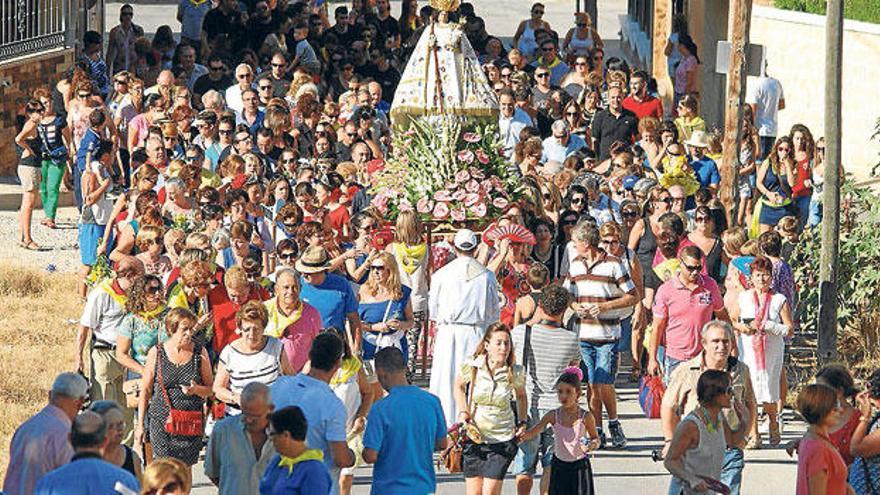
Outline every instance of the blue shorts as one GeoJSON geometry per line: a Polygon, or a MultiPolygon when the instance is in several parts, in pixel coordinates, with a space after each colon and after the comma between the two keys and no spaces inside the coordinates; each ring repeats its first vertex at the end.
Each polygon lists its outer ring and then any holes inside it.
{"type": "Polygon", "coordinates": [[[580,341],[580,347],[582,359],[587,369],[588,379],[588,383],[595,385],[602,384],[613,384],[617,369],[617,349],[618,342],[614,341],[605,343],[595,343],[580,341]]]}
{"type": "MultiPolygon", "coordinates": [[[[540,457],[542,468],[545,468],[551,464],[553,455],[554,440],[552,428],[545,428],[545,430],[538,436],[531,440],[526,441],[520,444],[512,465],[512,471],[515,476],[523,475],[534,476],[537,470],[537,463],[540,457]]],[[[528,426],[530,428],[537,424],[548,411],[531,408],[530,413],[531,419],[528,426]]]]}
{"type": "Polygon", "coordinates": [[[621,329],[621,337],[617,342],[616,351],[619,353],[629,353],[630,351],[632,339],[632,317],[630,316],[620,321],[621,329]]]}

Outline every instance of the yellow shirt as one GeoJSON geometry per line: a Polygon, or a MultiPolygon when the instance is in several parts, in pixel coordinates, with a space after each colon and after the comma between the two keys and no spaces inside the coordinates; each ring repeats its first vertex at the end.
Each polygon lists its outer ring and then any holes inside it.
{"type": "Polygon", "coordinates": [[[491,375],[486,365],[486,359],[485,355],[467,361],[460,370],[460,377],[465,384],[470,382],[473,367],[478,366],[475,383],[471,417],[483,436],[483,442],[488,444],[508,441],[513,438],[515,427],[515,417],[511,402],[516,399],[515,388],[524,386],[525,380],[522,366],[514,365],[512,371],[507,367],[499,368],[491,375]]]}

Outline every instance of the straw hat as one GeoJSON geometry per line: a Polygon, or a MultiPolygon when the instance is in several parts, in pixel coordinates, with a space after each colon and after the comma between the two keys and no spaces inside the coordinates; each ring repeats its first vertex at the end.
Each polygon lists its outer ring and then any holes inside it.
{"type": "Polygon", "coordinates": [[[695,130],[691,135],[689,139],[684,142],[684,144],[692,147],[703,148],[707,148],[709,144],[708,140],[708,136],[706,132],[701,130],[695,130]]]}
{"type": "Polygon", "coordinates": [[[318,246],[313,246],[306,249],[300,258],[295,264],[296,270],[303,274],[308,274],[317,273],[329,270],[330,266],[330,260],[325,248],[318,246]]]}

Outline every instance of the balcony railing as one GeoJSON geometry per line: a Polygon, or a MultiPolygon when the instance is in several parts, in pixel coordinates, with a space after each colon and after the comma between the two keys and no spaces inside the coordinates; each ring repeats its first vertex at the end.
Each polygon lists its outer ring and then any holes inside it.
{"type": "Polygon", "coordinates": [[[32,54],[68,45],[74,16],[71,11],[71,0],[0,0],[0,62],[24,55],[32,54]]]}

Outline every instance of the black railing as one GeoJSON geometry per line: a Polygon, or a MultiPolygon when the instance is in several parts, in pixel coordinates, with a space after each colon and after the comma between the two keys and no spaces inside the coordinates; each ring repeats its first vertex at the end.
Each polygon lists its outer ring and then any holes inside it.
{"type": "Polygon", "coordinates": [[[27,55],[65,46],[68,39],[68,23],[72,22],[71,5],[72,0],[0,0],[0,62],[23,55],[27,55]]]}

